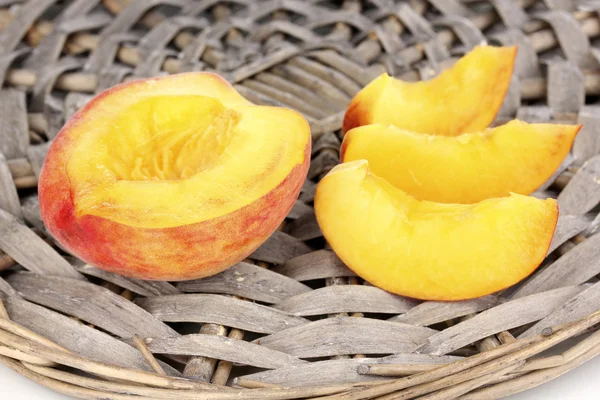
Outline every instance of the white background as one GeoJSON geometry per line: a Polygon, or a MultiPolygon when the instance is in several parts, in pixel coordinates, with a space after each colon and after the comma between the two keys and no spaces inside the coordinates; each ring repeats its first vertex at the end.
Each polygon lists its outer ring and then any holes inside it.
{"type": "MultiPolygon", "coordinates": [[[[555,380],[529,391],[510,397],[511,400],[591,400],[600,398],[600,356],[555,380]]],[[[69,397],[57,394],[21,376],[4,366],[0,363],[0,400],[69,400],[69,397]]]]}

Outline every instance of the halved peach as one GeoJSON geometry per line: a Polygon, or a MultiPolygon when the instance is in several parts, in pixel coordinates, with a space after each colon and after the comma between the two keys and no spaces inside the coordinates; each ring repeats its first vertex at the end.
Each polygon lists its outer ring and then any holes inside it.
{"type": "Polygon", "coordinates": [[[215,274],[248,256],[274,231],[292,207],[306,176],[310,159],[311,142],[309,125],[299,113],[283,108],[255,106],[240,95],[221,77],[208,73],[188,73],[126,83],[103,92],[75,114],[60,132],[51,146],[41,173],[39,191],[41,214],[49,230],[64,247],[88,263],[119,274],[146,279],[184,280],[215,274]]]}
{"type": "Polygon", "coordinates": [[[405,82],[391,77],[384,73],[369,84],[354,97],[347,110],[343,123],[343,133],[355,127],[374,123],[393,124],[401,128],[417,132],[449,136],[481,130],[488,127],[498,113],[510,84],[517,48],[509,47],[477,46],[473,50],[456,62],[454,66],[429,81],[405,82]]]}
{"type": "Polygon", "coordinates": [[[443,204],[417,200],[370,172],[366,159],[337,165],[318,185],[315,201],[316,217],[325,237],[335,252],[347,266],[370,283],[393,293],[424,300],[460,300],[483,296],[511,286],[531,274],[543,260],[552,239],[558,215],[557,203],[554,199],[543,200],[516,194],[509,197],[488,199],[472,205],[443,204]]]}
{"type": "Polygon", "coordinates": [[[347,133],[341,147],[341,157],[344,162],[361,159],[368,160],[372,171],[398,188],[419,199],[447,203],[473,203],[492,197],[506,196],[510,193],[530,194],[542,185],[555,171],[569,152],[580,125],[530,124],[515,120],[504,125],[479,132],[450,137],[420,134],[390,126],[376,124],[354,128],[347,133]]]}

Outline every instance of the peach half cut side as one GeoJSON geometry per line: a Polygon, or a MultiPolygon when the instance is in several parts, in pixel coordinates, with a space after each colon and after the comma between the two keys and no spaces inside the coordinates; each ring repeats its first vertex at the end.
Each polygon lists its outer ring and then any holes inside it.
{"type": "Polygon", "coordinates": [[[393,185],[418,199],[446,203],[475,203],[488,198],[507,196],[510,192],[529,195],[547,181],[558,168],[568,153],[581,125],[531,124],[515,120],[504,125],[479,132],[450,137],[420,134],[390,126],[376,124],[354,128],[345,135],[341,148],[341,157],[344,162],[362,159],[368,160],[372,172],[387,180],[393,185]]]}
{"type": "Polygon", "coordinates": [[[517,47],[477,46],[448,69],[429,81],[407,82],[396,79],[384,73],[370,83],[353,98],[346,112],[343,123],[343,133],[355,127],[377,123],[385,125],[393,124],[401,128],[416,132],[450,136],[486,129],[491,123],[500,109],[510,84],[516,55],[517,47]]]}
{"type": "Polygon", "coordinates": [[[552,239],[558,216],[557,202],[553,199],[543,200],[516,194],[501,198],[494,198],[470,205],[443,204],[417,200],[370,172],[367,160],[358,160],[336,166],[318,185],[315,201],[316,216],[325,238],[344,263],[365,280],[389,292],[418,299],[448,301],[470,299],[490,294],[515,284],[531,274],[544,259],[552,239]]]}
{"type": "Polygon", "coordinates": [[[47,228],[59,243],[84,261],[103,269],[130,277],[155,280],[181,280],[199,278],[220,272],[251,254],[278,226],[292,207],[306,176],[310,160],[311,137],[309,125],[299,113],[283,108],[256,106],[245,99],[224,79],[211,73],[195,72],[136,81],[119,85],[100,94],[74,115],[59,133],[50,148],[41,172],[39,190],[41,214],[47,228]]]}

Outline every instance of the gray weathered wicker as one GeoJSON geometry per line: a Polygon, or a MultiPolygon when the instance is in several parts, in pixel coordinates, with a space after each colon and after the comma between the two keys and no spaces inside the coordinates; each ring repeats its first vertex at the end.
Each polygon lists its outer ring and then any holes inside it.
{"type": "Polygon", "coordinates": [[[521,391],[555,378],[600,353],[600,235],[596,234],[600,221],[600,108],[594,106],[600,92],[600,50],[593,47],[600,37],[599,2],[582,0],[347,0],[343,1],[159,0],[0,0],[0,128],[0,361],[35,381],[71,396],[93,399],[281,399],[304,398],[370,399],[492,399],[521,391]],[[418,302],[389,294],[356,278],[324,244],[311,206],[317,181],[338,161],[339,132],[345,107],[356,92],[384,70],[411,81],[432,76],[470,48],[483,41],[519,45],[516,74],[497,122],[509,120],[581,122],[585,124],[562,168],[537,194],[558,197],[561,215],[551,251],[542,268],[522,284],[496,295],[458,303],[418,302]],[[225,76],[251,101],[295,108],[311,122],[314,144],[309,179],[285,224],[252,257],[215,277],[173,284],[124,278],[78,262],[55,246],[40,220],[35,186],[48,144],[68,117],[94,94],[121,81],[189,70],[213,70],[225,76]],[[570,337],[589,334],[561,356],[545,357],[539,354],[570,337]]]}

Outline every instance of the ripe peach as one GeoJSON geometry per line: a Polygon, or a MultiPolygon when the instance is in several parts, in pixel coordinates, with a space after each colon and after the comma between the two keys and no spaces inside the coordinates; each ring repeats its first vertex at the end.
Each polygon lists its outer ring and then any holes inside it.
{"type": "Polygon", "coordinates": [[[121,84],[100,94],[72,117],[52,143],[40,176],[39,194],[42,217],[49,230],[64,247],[83,260],[100,268],[128,276],[145,279],[182,280],[212,275],[225,269],[251,254],[277,227],[292,207],[306,176],[310,159],[311,138],[309,125],[299,113],[282,108],[255,106],[240,95],[221,77],[208,73],[187,73],[121,84]]]}
{"type": "Polygon", "coordinates": [[[416,200],[369,171],[368,162],[363,159],[337,165],[318,185],[315,202],[317,220],[326,239],[342,261],[361,277],[380,288],[398,294],[424,300],[461,300],[483,296],[511,286],[531,274],[544,259],[552,239],[558,215],[557,203],[554,199],[543,200],[516,194],[501,198],[492,198],[471,205],[443,204],[416,200]]]}
{"type": "Polygon", "coordinates": [[[386,125],[392,124],[404,129],[416,132],[449,136],[486,129],[493,120],[501,106],[509,86],[514,65],[517,47],[478,46],[459,60],[450,68],[432,80],[416,82],[405,82],[391,77],[384,73],[369,84],[355,96],[347,109],[343,123],[344,133],[357,126],[379,123],[386,125]]]}
{"type": "Polygon", "coordinates": [[[520,194],[530,194],[542,185],[558,169],[568,152],[581,125],[531,124],[515,120],[505,125],[475,133],[449,137],[420,134],[390,126],[376,124],[354,128],[345,135],[341,148],[342,160],[346,162],[361,159],[368,159],[371,170],[377,175],[387,180],[393,185],[418,199],[446,203],[475,203],[491,197],[507,196],[512,192],[520,194]]]}

